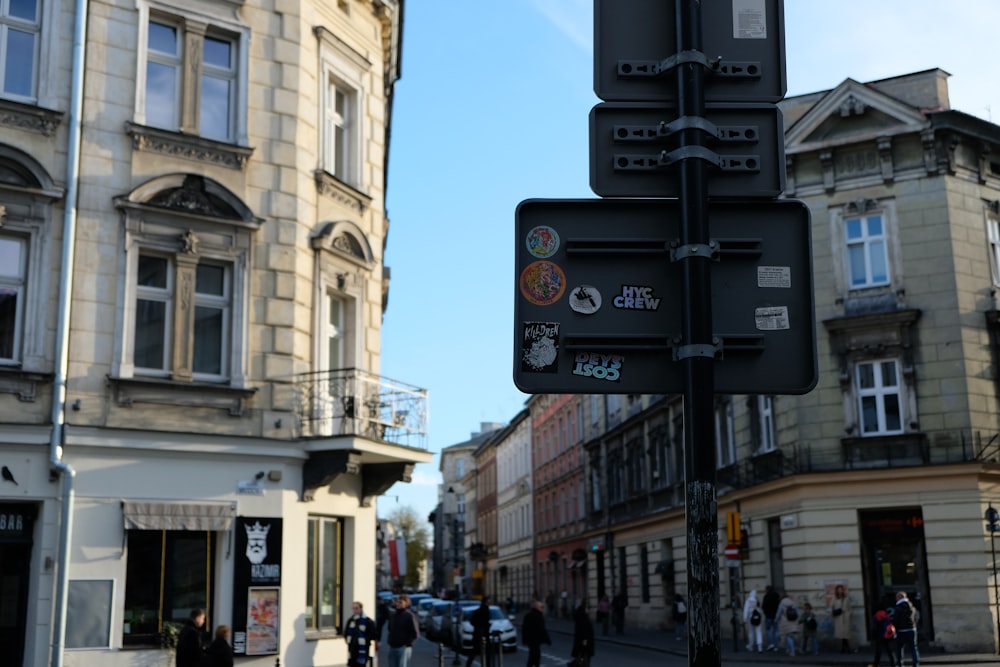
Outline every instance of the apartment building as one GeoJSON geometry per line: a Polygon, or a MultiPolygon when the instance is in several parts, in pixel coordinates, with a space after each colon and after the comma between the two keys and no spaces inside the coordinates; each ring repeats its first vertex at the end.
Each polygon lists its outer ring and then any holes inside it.
{"type": "MultiPolygon", "coordinates": [[[[1000,126],[949,108],[946,71],[935,69],[866,83],[848,79],[834,89],[782,100],[786,136],[787,196],[803,200],[811,210],[819,382],[804,396],[717,396],[714,442],[717,457],[721,555],[727,515],[738,516],[745,538],[744,557],[720,563],[724,633],[731,632],[727,619],[748,591],[772,584],[819,610],[820,640],[832,637],[829,603],[836,585],[844,585],[851,601],[852,645],[870,642],[867,618],[904,590],[920,610],[920,640],[950,650],[992,651],[998,639],[989,508],[1000,506],[997,306],[1000,179],[1000,126]]],[[[615,561],[605,576],[627,587],[632,621],[651,626],[668,624],[669,594],[685,591],[686,549],[683,496],[683,423],[678,397],[650,397],[649,407],[587,439],[589,536],[613,538],[615,561]]],[[[599,578],[591,577],[588,587],[596,595],[599,578]]]]}
{"type": "Polygon", "coordinates": [[[235,652],[248,664],[343,664],[347,651],[338,630],[356,598],[375,609],[377,497],[432,457],[426,450],[426,391],[380,375],[380,329],[390,281],[382,260],[389,227],[384,195],[393,87],[398,78],[403,0],[267,3],[254,0],[43,2],[28,0],[4,8],[0,37],[9,65],[0,81],[0,437],[0,562],[6,591],[0,599],[0,652],[10,665],[62,664],[116,666],[147,664],[168,659],[162,640],[197,607],[206,609],[208,626],[231,625],[235,652]]]}

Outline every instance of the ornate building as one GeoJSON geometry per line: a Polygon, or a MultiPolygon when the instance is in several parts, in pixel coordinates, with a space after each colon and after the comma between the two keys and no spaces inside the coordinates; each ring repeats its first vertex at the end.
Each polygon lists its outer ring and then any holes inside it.
{"type": "Polygon", "coordinates": [[[208,626],[231,625],[235,650],[251,664],[342,664],[347,654],[338,630],[354,599],[374,610],[376,530],[375,499],[396,481],[408,481],[415,462],[426,462],[426,391],[380,376],[380,328],[387,297],[385,181],[394,83],[398,77],[403,0],[284,3],[279,9],[256,0],[14,3],[0,17],[3,52],[20,63],[0,79],[0,419],[0,567],[10,587],[0,601],[0,651],[9,665],[60,664],[70,648],[76,665],[148,665],[170,627],[204,607],[208,626]]]}
{"type": "MultiPolygon", "coordinates": [[[[920,609],[920,640],[949,650],[992,651],[996,645],[994,532],[983,527],[989,508],[1000,506],[1000,353],[996,294],[1000,281],[1000,161],[1000,127],[948,107],[947,73],[937,69],[866,83],[847,80],[834,89],[782,100],[788,173],[785,195],[803,200],[811,210],[819,379],[816,389],[803,396],[717,396],[714,445],[717,454],[720,527],[738,517],[743,556],[721,570],[724,622],[748,592],[771,584],[819,610],[821,641],[832,636],[828,607],[834,587],[843,584],[851,601],[852,644],[869,642],[867,618],[904,590],[920,609]]],[[[604,571],[588,578],[591,595],[599,593],[603,576],[626,586],[633,622],[653,626],[665,623],[672,591],[685,592],[686,546],[683,476],[683,425],[678,397],[650,397],[641,411],[611,422],[610,398],[590,403],[596,430],[587,437],[587,536],[613,542],[613,563],[599,554],[590,565],[604,571]]],[[[720,546],[734,540],[720,529],[720,546]]]]}

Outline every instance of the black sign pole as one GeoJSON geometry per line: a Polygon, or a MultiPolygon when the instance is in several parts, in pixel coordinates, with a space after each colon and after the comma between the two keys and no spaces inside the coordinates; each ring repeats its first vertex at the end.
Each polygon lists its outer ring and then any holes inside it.
{"type": "MultiPolygon", "coordinates": [[[[676,356],[682,364],[684,395],[684,424],[688,594],[690,603],[688,646],[689,667],[717,667],[721,664],[715,445],[714,440],[714,345],[712,327],[710,270],[711,254],[708,214],[706,163],[697,155],[703,143],[699,129],[689,128],[680,131],[680,244],[676,256],[682,267],[682,343],[676,356]]],[[[703,117],[705,111],[704,64],[683,56],[701,53],[702,47],[701,0],[675,0],[678,53],[677,81],[678,107],[681,119],[703,117]]]]}

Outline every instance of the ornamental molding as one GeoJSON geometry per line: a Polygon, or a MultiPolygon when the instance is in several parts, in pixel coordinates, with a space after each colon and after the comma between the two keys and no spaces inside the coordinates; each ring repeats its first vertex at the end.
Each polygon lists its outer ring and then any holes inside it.
{"type": "Polygon", "coordinates": [[[227,143],[214,141],[194,136],[149,127],[127,122],[126,133],[132,137],[133,148],[138,151],[149,152],[183,158],[200,163],[240,170],[244,169],[254,149],[227,143]]]}

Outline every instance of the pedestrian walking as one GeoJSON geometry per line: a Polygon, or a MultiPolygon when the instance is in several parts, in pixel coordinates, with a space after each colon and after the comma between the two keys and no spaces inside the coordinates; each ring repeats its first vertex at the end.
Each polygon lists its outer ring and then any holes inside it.
{"type": "Polygon", "coordinates": [[[407,667],[412,653],[412,646],[420,636],[418,618],[410,608],[411,601],[407,594],[400,594],[396,599],[396,611],[388,621],[389,667],[407,667]]]}
{"type": "Polygon", "coordinates": [[[803,610],[799,622],[801,626],[802,643],[800,651],[804,654],[809,654],[810,644],[812,648],[812,655],[819,655],[818,630],[818,622],[813,609],[808,601],[803,604],[803,610]]]}
{"type": "Polygon", "coordinates": [[[685,600],[681,594],[677,593],[674,598],[674,602],[672,608],[672,615],[674,622],[674,632],[676,640],[680,640],[685,638],[687,633],[686,625],[688,614],[685,600]]]}
{"type": "Polygon", "coordinates": [[[229,626],[221,625],[216,628],[215,637],[206,650],[202,663],[202,667],[233,667],[234,663],[234,656],[232,648],[229,642],[230,632],[229,626]]]}
{"type": "Polygon", "coordinates": [[[597,613],[597,620],[601,623],[603,636],[608,636],[611,617],[611,604],[608,596],[605,594],[599,598],[597,613]]]}
{"type": "Polygon", "coordinates": [[[625,613],[628,604],[625,594],[621,591],[616,591],[611,601],[613,623],[616,629],[616,635],[624,635],[625,613]]]}
{"type": "Polygon", "coordinates": [[[377,623],[363,612],[363,604],[359,601],[354,601],[352,605],[352,616],[346,621],[342,633],[348,645],[348,667],[365,667],[376,651],[379,637],[377,623]]]}
{"type": "Polygon", "coordinates": [[[756,589],[751,589],[744,604],[743,613],[743,619],[746,626],[747,642],[747,650],[752,652],[756,648],[757,653],[763,653],[763,638],[764,616],[758,598],[756,589]]]}
{"type": "Polygon", "coordinates": [[[595,639],[593,626],[587,610],[586,599],[577,606],[574,615],[574,630],[572,652],[575,667],[589,667],[590,662],[595,653],[595,639]]]}
{"type": "Polygon", "coordinates": [[[484,596],[481,601],[480,605],[470,614],[469,621],[473,629],[472,650],[466,662],[466,667],[470,667],[477,656],[486,656],[484,659],[484,667],[486,667],[486,663],[490,660],[491,652],[487,647],[491,626],[490,621],[489,603],[490,599],[488,596],[484,596]]]}
{"type": "Polygon", "coordinates": [[[200,667],[204,654],[205,633],[202,629],[206,619],[205,611],[200,608],[193,608],[178,635],[175,658],[177,667],[200,667]]]}
{"type": "Polygon", "coordinates": [[[766,585],[765,592],[761,605],[765,620],[765,628],[764,630],[767,642],[767,650],[772,651],[778,650],[779,638],[779,634],[777,620],[776,616],[779,603],[781,598],[776,589],[771,585],[766,585]]]}
{"type": "Polygon", "coordinates": [[[544,603],[538,600],[533,600],[531,607],[522,621],[522,643],[528,647],[528,659],[525,667],[540,667],[541,661],[541,644],[551,645],[552,642],[546,626],[544,611],[544,603]]]}
{"type": "Polygon", "coordinates": [[[896,646],[897,667],[903,667],[903,653],[904,647],[911,654],[911,667],[918,667],[919,659],[917,629],[918,613],[905,592],[900,591],[896,595],[896,600],[892,619],[897,633],[896,646]]]}
{"type": "Polygon", "coordinates": [[[871,631],[874,646],[873,667],[881,667],[881,657],[884,651],[890,667],[896,667],[897,663],[895,656],[896,649],[895,642],[897,632],[893,620],[885,609],[878,609],[873,616],[871,631]]]}
{"type": "Polygon", "coordinates": [[[834,638],[840,640],[840,653],[851,653],[850,638],[850,601],[846,593],[845,585],[839,584],[835,588],[834,598],[831,602],[830,610],[833,620],[834,638]]]}

